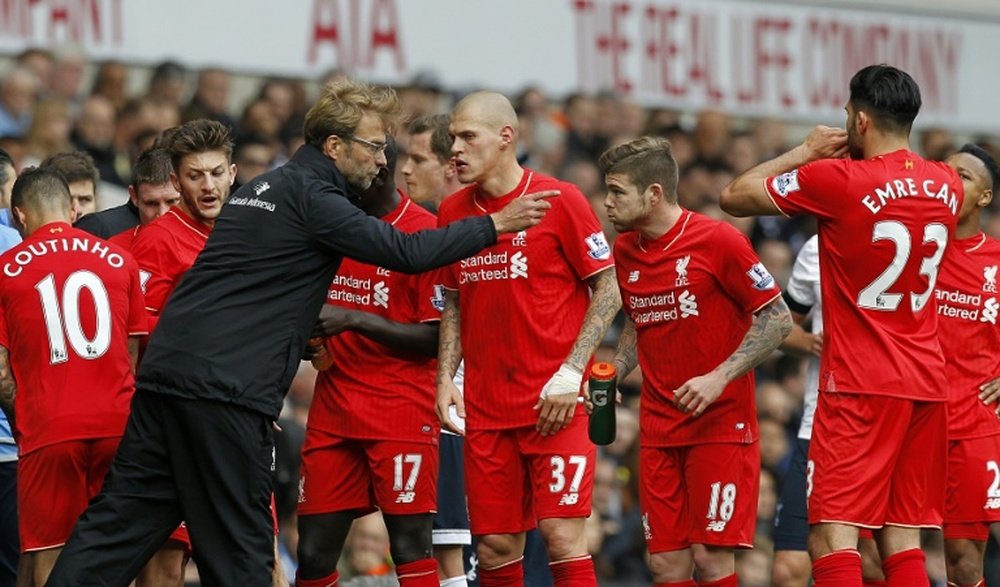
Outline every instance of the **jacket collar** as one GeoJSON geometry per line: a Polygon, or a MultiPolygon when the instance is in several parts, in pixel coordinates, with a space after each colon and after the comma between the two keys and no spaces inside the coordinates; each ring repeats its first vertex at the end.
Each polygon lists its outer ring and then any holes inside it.
{"type": "Polygon", "coordinates": [[[347,196],[351,198],[355,196],[349,187],[344,177],[338,170],[333,162],[328,158],[316,147],[308,144],[303,144],[292,157],[290,161],[309,170],[321,180],[331,183],[347,196]]]}

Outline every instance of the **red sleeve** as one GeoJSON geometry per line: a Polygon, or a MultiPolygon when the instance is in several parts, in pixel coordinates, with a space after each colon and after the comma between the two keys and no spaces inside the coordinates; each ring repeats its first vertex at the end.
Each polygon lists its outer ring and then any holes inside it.
{"type": "MultiPolygon", "coordinates": [[[[440,283],[447,289],[452,290],[458,290],[458,284],[459,262],[457,262],[437,270],[440,279],[440,283]]],[[[442,204],[439,210],[437,218],[437,226],[442,227],[458,219],[453,212],[453,206],[449,205],[448,198],[442,204]]]]}
{"type": "Polygon", "coordinates": [[[781,212],[786,215],[805,213],[812,214],[820,218],[829,218],[835,216],[842,207],[843,197],[847,194],[848,176],[848,168],[851,162],[847,159],[823,159],[808,164],[787,173],[767,178],[764,185],[772,200],[781,212]]]}
{"type": "Polygon", "coordinates": [[[159,315],[176,284],[176,268],[180,266],[181,262],[176,253],[176,246],[165,232],[153,226],[139,232],[133,244],[132,251],[145,282],[143,290],[146,308],[154,317],[159,315]]]}
{"type": "Polygon", "coordinates": [[[151,324],[145,306],[145,302],[142,291],[139,270],[137,264],[131,260],[126,265],[129,275],[129,305],[128,328],[129,336],[136,336],[147,335],[152,331],[150,330],[151,324]]]}
{"type": "Polygon", "coordinates": [[[721,287],[741,308],[749,313],[755,312],[781,294],[780,289],[772,276],[760,261],[747,237],[728,224],[721,222],[713,240],[714,262],[716,269],[716,277],[721,287]]]}
{"type": "Polygon", "coordinates": [[[567,258],[576,273],[582,280],[614,265],[611,255],[611,249],[600,224],[588,201],[573,184],[562,183],[559,187],[561,192],[557,199],[559,207],[559,220],[558,231],[561,244],[567,258]]]}

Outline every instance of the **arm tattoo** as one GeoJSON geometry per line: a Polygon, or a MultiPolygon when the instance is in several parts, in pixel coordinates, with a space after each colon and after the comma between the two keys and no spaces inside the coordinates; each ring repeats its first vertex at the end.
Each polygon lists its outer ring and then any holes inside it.
{"type": "Polygon", "coordinates": [[[626,318],[625,327],[620,335],[614,360],[615,365],[618,370],[617,378],[619,383],[638,365],[637,342],[637,334],[634,322],[630,318],[626,318]]]}
{"type": "Polygon", "coordinates": [[[717,368],[725,377],[727,381],[731,381],[751,370],[769,356],[781,343],[792,329],[792,319],[788,308],[783,299],[779,296],[755,314],[750,327],[739,347],[717,368]]]}
{"type": "Polygon", "coordinates": [[[583,371],[615,317],[621,306],[621,297],[613,268],[608,268],[593,276],[588,280],[592,289],[592,294],[589,306],[585,314],[582,327],[566,362],[579,370],[583,371]]]}
{"type": "Polygon", "coordinates": [[[17,393],[17,387],[9,361],[9,351],[5,348],[0,346],[0,407],[6,415],[12,431],[15,429],[15,415],[14,406],[17,393]]]}
{"type": "Polygon", "coordinates": [[[445,304],[442,314],[439,330],[438,368],[437,381],[440,383],[444,381],[450,381],[454,376],[462,359],[462,351],[460,331],[459,292],[447,290],[445,296],[445,304]]]}

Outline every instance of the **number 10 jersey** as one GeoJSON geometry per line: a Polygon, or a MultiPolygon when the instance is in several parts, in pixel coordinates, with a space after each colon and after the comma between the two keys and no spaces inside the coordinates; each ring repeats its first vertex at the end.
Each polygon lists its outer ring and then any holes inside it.
{"type": "Polygon", "coordinates": [[[767,192],[783,214],[810,213],[818,218],[820,240],[819,258],[825,340],[819,380],[820,391],[871,394],[925,401],[945,401],[946,391],[944,360],[937,335],[938,324],[934,288],[942,258],[955,228],[963,196],[962,184],[956,173],[944,163],[928,161],[905,149],[864,160],[818,160],[793,171],[764,180],[767,192]]]}
{"type": "Polygon", "coordinates": [[[18,387],[15,405],[18,447],[21,455],[58,442],[120,436],[124,430],[134,383],[126,339],[147,333],[147,321],[136,262],[123,249],[59,221],[39,228],[23,242],[0,257],[0,345],[8,349],[10,364],[18,387]]]}

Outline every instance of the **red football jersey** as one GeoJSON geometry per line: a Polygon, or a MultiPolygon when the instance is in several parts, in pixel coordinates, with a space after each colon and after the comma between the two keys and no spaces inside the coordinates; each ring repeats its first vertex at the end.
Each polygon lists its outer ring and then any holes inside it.
{"type": "Polygon", "coordinates": [[[995,412],[996,405],[986,406],[978,399],[979,385],[1000,376],[1000,329],[997,325],[998,310],[997,271],[1000,260],[1000,241],[980,233],[974,237],[955,241],[950,244],[939,274],[935,292],[939,322],[938,334],[946,362],[948,402],[949,439],[967,439],[1000,434],[1000,421],[995,412]]]}
{"type": "Polygon", "coordinates": [[[67,222],[48,223],[0,258],[0,345],[7,348],[18,390],[15,402],[18,447],[21,455],[52,444],[71,440],[118,437],[124,432],[134,381],[127,345],[127,337],[147,334],[147,324],[136,263],[127,252],[88,233],[71,227],[67,222]]]}
{"type": "Polygon", "coordinates": [[[586,279],[613,265],[609,247],[596,216],[586,199],[574,185],[525,169],[521,182],[513,191],[497,199],[480,194],[476,186],[469,186],[446,199],[439,208],[439,227],[465,217],[492,214],[523,194],[558,189],[562,194],[548,200],[553,205],[539,225],[520,233],[499,235],[498,243],[449,267],[445,274],[445,287],[459,290],[462,346],[465,360],[465,402],[469,429],[502,429],[533,425],[539,416],[533,408],[543,387],[568,356],[580,330],[589,302],[589,291],[586,279]]]}
{"type": "Polygon", "coordinates": [[[824,346],[819,381],[820,391],[872,394],[926,401],[944,401],[946,393],[943,357],[937,335],[937,314],[933,291],[941,261],[955,227],[964,188],[955,172],[944,163],[927,161],[906,149],[865,160],[818,160],[791,172],[767,179],[765,185],[776,206],[785,214],[810,213],[818,218],[820,241],[819,257],[823,304],[824,346]]]}
{"type": "MultiPolygon", "coordinates": [[[[326,346],[333,365],[319,374],[309,415],[309,426],[350,438],[415,441],[437,444],[439,425],[435,412],[435,375],[437,363],[435,358],[386,346],[359,333],[348,331],[327,339],[326,346]]],[[[440,270],[416,275],[408,275],[344,258],[330,289],[327,303],[341,307],[369,312],[399,323],[439,322],[444,301],[440,270]]],[[[399,206],[381,218],[405,233],[436,227],[435,216],[402,194],[399,206]]]]}
{"type": "Polygon", "coordinates": [[[150,315],[150,330],[152,330],[170,295],[183,276],[191,267],[207,241],[211,228],[195,220],[175,205],[161,217],[146,225],[134,238],[131,250],[142,273],[146,307],[150,315]]]}
{"type": "Polygon", "coordinates": [[[643,374],[640,420],[642,446],[665,447],[722,442],[749,443],[758,439],[754,375],[752,370],[729,384],[718,399],[697,419],[680,411],[674,404],[674,391],[693,377],[704,375],[718,366],[737,349],[751,325],[753,314],[780,295],[777,284],[755,254],[748,238],[730,225],[684,209],[675,226],[655,241],[644,240],[638,232],[623,233],[616,241],[613,253],[625,313],[636,326],[639,364],[643,374]]]}
{"type": "Polygon", "coordinates": [[[137,225],[137,226],[129,228],[109,238],[107,241],[113,243],[126,250],[131,252],[132,245],[142,226],[143,225],[137,225]]]}

